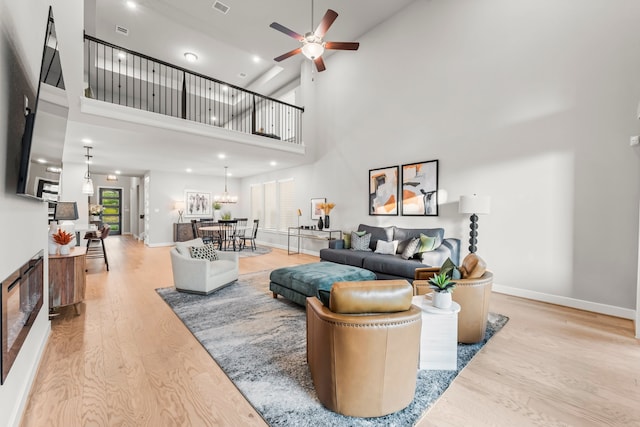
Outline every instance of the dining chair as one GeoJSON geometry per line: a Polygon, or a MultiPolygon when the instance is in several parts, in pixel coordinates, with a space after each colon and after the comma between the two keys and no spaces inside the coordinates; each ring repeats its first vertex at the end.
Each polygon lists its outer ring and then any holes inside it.
{"type": "Polygon", "coordinates": [[[230,220],[219,220],[217,224],[220,224],[221,232],[221,250],[229,250],[229,247],[232,246],[234,251],[236,250],[236,238],[237,224],[237,220],[234,219],[230,220]]]}
{"type": "Polygon", "coordinates": [[[222,244],[221,240],[221,235],[220,231],[208,230],[202,230],[202,227],[213,227],[217,225],[213,220],[199,220],[198,223],[198,234],[195,236],[202,238],[205,244],[210,243],[217,244],[220,250],[222,244]]]}
{"type": "Polygon", "coordinates": [[[255,251],[257,248],[255,243],[259,224],[259,220],[255,219],[254,221],[253,219],[253,227],[250,235],[245,235],[241,240],[241,248],[244,248],[246,245],[247,239],[250,243],[252,251],[255,251]]]}
{"type": "Polygon", "coordinates": [[[235,241],[238,247],[238,250],[242,250],[242,238],[245,236],[247,229],[248,218],[233,218],[237,221],[235,233],[234,238],[235,236],[235,241]]]}

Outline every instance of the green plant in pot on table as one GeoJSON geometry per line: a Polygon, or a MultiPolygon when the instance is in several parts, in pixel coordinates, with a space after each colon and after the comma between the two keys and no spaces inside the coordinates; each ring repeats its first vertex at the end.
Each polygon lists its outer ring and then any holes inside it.
{"type": "Polygon", "coordinates": [[[451,294],[455,286],[455,282],[450,280],[446,273],[442,273],[434,276],[429,280],[429,287],[434,291],[432,294],[432,302],[434,307],[443,309],[447,309],[451,306],[452,298],[451,294]]]}

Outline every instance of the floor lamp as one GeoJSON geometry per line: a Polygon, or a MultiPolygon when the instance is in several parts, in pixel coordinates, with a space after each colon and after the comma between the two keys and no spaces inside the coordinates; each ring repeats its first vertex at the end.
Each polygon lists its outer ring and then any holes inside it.
{"type": "Polygon", "coordinates": [[[467,214],[471,214],[470,219],[470,228],[469,249],[470,253],[475,253],[477,250],[477,245],[478,214],[490,214],[490,197],[486,196],[479,196],[474,194],[471,196],[460,196],[459,207],[459,213],[467,214]]]}

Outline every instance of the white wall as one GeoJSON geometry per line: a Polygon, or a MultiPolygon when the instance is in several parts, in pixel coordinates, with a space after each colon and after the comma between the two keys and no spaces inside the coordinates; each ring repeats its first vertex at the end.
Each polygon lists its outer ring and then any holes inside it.
{"type": "MultiPolygon", "coordinates": [[[[211,193],[211,197],[224,191],[224,177],[215,177],[184,173],[180,174],[152,171],[148,174],[150,178],[149,188],[149,216],[148,245],[152,247],[169,245],[173,245],[173,223],[178,222],[178,212],[174,208],[174,202],[184,200],[185,190],[197,190],[211,193]]],[[[240,201],[236,204],[224,206],[223,211],[230,211],[233,216],[239,216],[244,210],[245,198],[239,197],[240,201]]],[[[239,180],[228,177],[227,182],[229,193],[236,194],[240,191],[239,180]]],[[[193,218],[185,216],[182,222],[188,222],[193,218]]]]}
{"type": "MultiPolygon", "coordinates": [[[[478,253],[486,259],[495,276],[498,290],[632,318],[636,292],[638,253],[639,147],[629,147],[629,137],[640,133],[636,112],[640,95],[640,34],[637,30],[640,3],[573,0],[497,0],[451,1],[418,1],[360,39],[360,51],[353,53],[337,53],[327,59],[327,72],[315,75],[314,87],[319,161],[307,172],[309,184],[300,190],[300,198],[326,197],[338,204],[332,213],[332,224],[349,230],[361,223],[415,227],[445,227],[446,235],[463,239],[463,257],[467,254],[468,216],[457,214],[459,196],[475,193],[492,196],[492,214],[480,217],[478,253]],[[435,159],[440,160],[439,187],[448,194],[438,217],[368,217],[367,178],[369,169],[435,159]]],[[[293,172],[282,171],[282,178],[293,172]]]]}
{"type": "MultiPolygon", "coordinates": [[[[10,146],[15,147],[15,142],[7,140],[7,129],[14,124],[7,122],[8,109],[16,107],[8,102],[12,82],[9,72],[11,66],[9,52],[14,49],[29,76],[34,89],[37,87],[49,2],[38,1],[0,0],[0,164],[4,172],[0,176],[0,223],[5,225],[3,232],[6,242],[20,243],[0,245],[0,281],[4,279],[40,250],[47,254],[47,208],[45,203],[15,196],[15,177],[11,173],[19,158],[10,146]]],[[[0,426],[18,425],[50,328],[48,317],[48,289],[45,285],[44,304],[5,382],[0,388],[0,426]]],[[[81,21],[75,25],[65,19],[73,20],[78,8],[82,14],[81,2],[69,2],[53,1],[57,29],[66,26],[67,30],[81,26],[81,21]],[[58,21],[57,11],[66,16],[58,21]]],[[[48,274],[48,263],[45,262],[45,284],[48,274]]],[[[58,30],[59,37],[65,38],[65,31],[58,30]]]]}

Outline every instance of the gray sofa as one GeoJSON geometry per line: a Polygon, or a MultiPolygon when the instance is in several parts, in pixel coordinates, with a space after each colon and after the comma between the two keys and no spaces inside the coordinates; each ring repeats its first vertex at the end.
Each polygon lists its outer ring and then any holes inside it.
{"type": "Polygon", "coordinates": [[[440,267],[448,257],[457,265],[459,265],[460,249],[460,239],[444,238],[444,229],[440,228],[430,229],[409,229],[392,226],[386,227],[379,227],[360,224],[357,230],[371,233],[371,239],[369,247],[372,251],[358,251],[344,248],[344,240],[340,239],[329,242],[329,248],[320,250],[320,260],[359,267],[372,271],[376,274],[377,279],[406,279],[412,283],[414,278],[414,272],[416,268],[431,266],[440,267]],[[419,237],[421,233],[433,237],[437,238],[436,249],[422,254],[422,259],[403,259],[400,255],[412,238],[419,237]],[[392,255],[374,253],[379,239],[386,241],[398,240],[399,242],[396,254],[392,255]]]}

